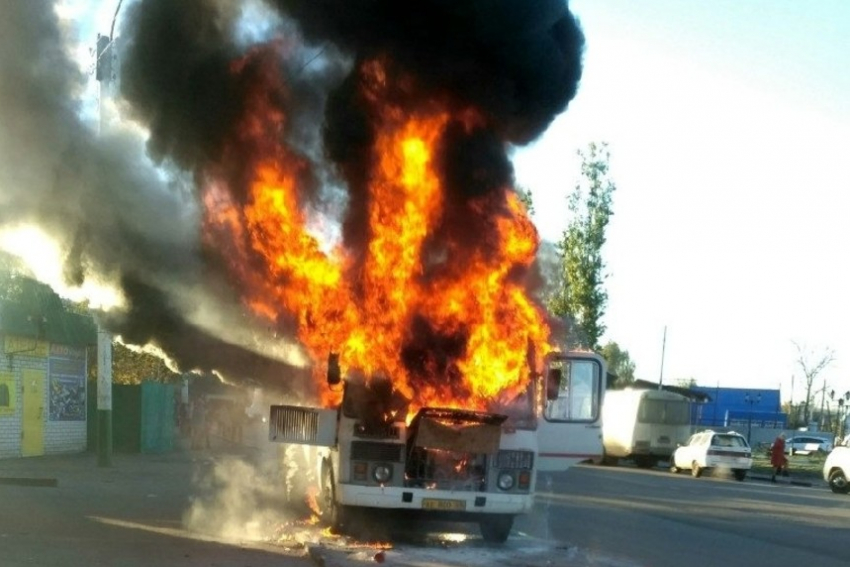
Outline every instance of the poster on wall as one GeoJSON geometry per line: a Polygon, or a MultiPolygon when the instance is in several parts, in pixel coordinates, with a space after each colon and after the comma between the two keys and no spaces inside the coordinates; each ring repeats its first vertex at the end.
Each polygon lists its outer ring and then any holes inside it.
{"type": "Polygon", "coordinates": [[[49,380],[49,420],[54,421],[84,421],[86,417],[86,349],[51,344],[48,370],[49,380]]]}
{"type": "Polygon", "coordinates": [[[14,415],[16,410],[17,400],[17,389],[15,379],[12,373],[5,372],[0,372],[0,417],[14,415]]]}

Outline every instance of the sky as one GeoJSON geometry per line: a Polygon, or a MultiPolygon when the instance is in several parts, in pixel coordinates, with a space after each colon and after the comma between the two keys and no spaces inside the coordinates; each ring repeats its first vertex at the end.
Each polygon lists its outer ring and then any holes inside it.
{"type": "Polygon", "coordinates": [[[850,145],[850,77],[845,68],[850,56],[850,2],[644,0],[574,1],[569,4],[585,31],[586,45],[583,76],[575,100],[535,144],[518,152],[514,159],[517,181],[533,193],[536,225],[545,240],[558,240],[568,221],[566,196],[578,181],[577,151],[593,141],[607,141],[611,153],[610,174],[617,187],[604,255],[607,266],[606,340],[616,341],[634,359],[637,377],[668,383],[692,377],[699,385],[750,388],[781,388],[783,400],[801,401],[804,391],[798,344],[806,360],[814,362],[830,350],[835,358],[814,384],[840,394],[850,390],[849,278],[844,251],[850,239],[850,225],[844,217],[850,208],[846,153],[850,145]]]}
{"type": "MultiPolygon", "coordinates": [[[[850,240],[850,225],[842,217],[850,204],[844,153],[850,145],[850,76],[844,67],[850,58],[850,3],[841,0],[804,2],[789,0],[644,0],[575,0],[569,3],[587,36],[583,77],[576,97],[538,140],[513,155],[517,183],[532,192],[535,208],[534,221],[543,239],[556,241],[568,224],[567,196],[579,178],[576,152],[591,142],[608,142],[611,155],[611,176],[617,187],[606,247],[608,301],[603,342],[612,339],[630,352],[640,378],[670,382],[693,378],[699,385],[750,388],[781,388],[784,400],[800,401],[804,391],[797,344],[810,363],[831,351],[835,358],[816,382],[839,394],[850,390],[850,337],[843,326],[850,318],[850,279],[842,265],[842,245],[850,240]]],[[[107,34],[118,1],[61,0],[58,12],[75,25],[76,57],[85,69],[97,32],[107,34]]],[[[87,104],[83,110],[94,117],[96,105],[87,104]]]]}

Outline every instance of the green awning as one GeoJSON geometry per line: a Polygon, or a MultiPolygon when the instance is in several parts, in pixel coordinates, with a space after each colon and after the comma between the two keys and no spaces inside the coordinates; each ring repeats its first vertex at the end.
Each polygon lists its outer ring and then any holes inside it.
{"type": "Polygon", "coordinates": [[[96,326],[92,317],[67,311],[57,296],[51,297],[36,297],[24,302],[14,302],[0,299],[0,334],[44,340],[56,344],[81,347],[96,344],[96,326]]]}

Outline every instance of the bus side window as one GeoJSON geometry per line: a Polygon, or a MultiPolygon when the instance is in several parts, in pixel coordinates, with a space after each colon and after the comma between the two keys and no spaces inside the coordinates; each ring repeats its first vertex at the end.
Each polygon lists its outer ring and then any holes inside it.
{"type": "Polygon", "coordinates": [[[572,419],[583,420],[588,420],[594,417],[595,386],[594,373],[594,367],[596,366],[591,363],[576,363],[571,365],[572,385],[572,405],[570,414],[572,419]]]}
{"type": "Polygon", "coordinates": [[[569,365],[565,365],[568,373],[564,374],[564,369],[560,367],[550,367],[547,373],[548,381],[547,387],[548,398],[546,402],[545,415],[546,419],[559,420],[566,420],[570,419],[570,408],[569,403],[570,395],[569,388],[570,384],[569,375],[569,365]]]}
{"type": "Polygon", "coordinates": [[[544,415],[546,419],[564,421],[588,421],[596,418],[599,410],[599,397],[598,393],[600,376],[598,365],[591,361],[578,360],[566,363],[561,367],[551,367],[547,372],[547,389],[551,387],[547,394],[547,398],[544,415]],[[557,398],[552,400],[555,386],[553,377],[560,374],[560,382],[557,386],[557,398]]]}

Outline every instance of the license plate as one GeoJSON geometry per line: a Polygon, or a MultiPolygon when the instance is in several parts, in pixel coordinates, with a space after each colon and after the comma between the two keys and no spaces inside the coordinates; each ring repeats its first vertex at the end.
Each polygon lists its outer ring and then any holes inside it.
{"type": "Polygon", "coordinates": [[[466,502],[463,500],[437,499],[422,499],[422,508],[432,510],[466,510],[466,502]]]}

